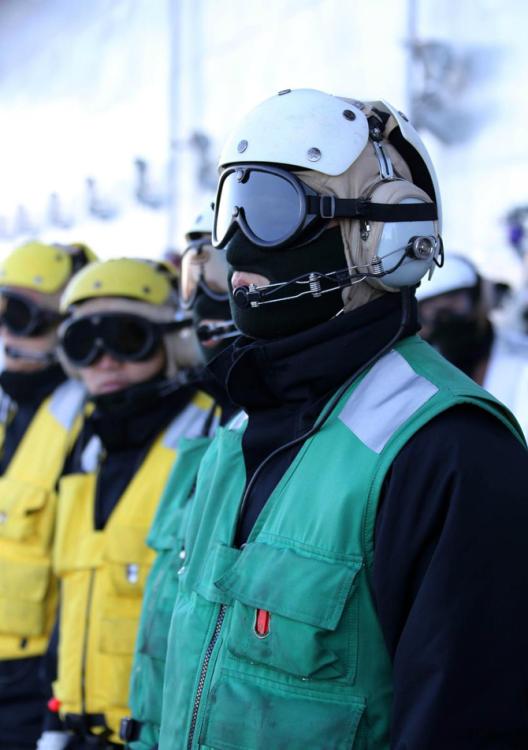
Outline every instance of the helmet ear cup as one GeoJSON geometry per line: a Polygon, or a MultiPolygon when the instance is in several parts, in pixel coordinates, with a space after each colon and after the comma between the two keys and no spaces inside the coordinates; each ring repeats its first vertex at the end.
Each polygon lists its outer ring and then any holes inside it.
{"type": "MultiPolygon", "coordinates": [[[[384,274],[379,278],[369,278],[368,283],[377,288],[386,291],[397,291],[403,287],[416,286],[431,269],[440,250],[441,242],[438,232],[438,225],[436,221],[421,221],[393,222],[373,222],[364,242],[368,245],[367,255],[369,262],[379,266],[384,274]]],[[[384,181],[377,186],[370,196],[372,202],[390,204],[431,203],[429,196],[414,184],[402,179],[390,181],[384,181]]]]}

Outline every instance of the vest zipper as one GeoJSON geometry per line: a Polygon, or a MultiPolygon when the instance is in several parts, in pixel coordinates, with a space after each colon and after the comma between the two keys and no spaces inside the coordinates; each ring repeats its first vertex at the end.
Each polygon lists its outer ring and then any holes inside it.
{"type": "Polygon", "coordinates": [[[187,750],[192,750],[192,746],[194,738],[200,705],[209,666],[210,660],[221,631],[226,611],[226,605],[222,604],[219,611],[214,630],[205,654],[202,664],[199,681],[195,697],[192,714],[187,746],[187,750]]]}
{"type": "Polygon", "coordinates": [[[88,591],[87,603],[85,615],[85,624],[83,644],[81,668],[81,712],[84,716],[86,713],[86,666],[88,647],[88,638],[90,619],[91,602],[93,593],[94,575],[95,571],[91,569],[88,591]]]}

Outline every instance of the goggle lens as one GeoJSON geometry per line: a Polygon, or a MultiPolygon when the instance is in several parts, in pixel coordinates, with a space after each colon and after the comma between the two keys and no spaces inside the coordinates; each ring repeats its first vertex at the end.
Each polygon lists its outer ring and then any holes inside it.
{"type": "Polygon", "coordinates": [[[233,231],[233,224],[238,223],[249,239],[260,245],[267,246],[279,245],[294,237],[303,222],[305,203],[303,185],[291,176],[283,175],[277,170],[273,172],[254,168],[241,168],[227,173],[221,180],[215,208],[215,246],[224,247],[233,231]]]}
{"type": "Polygon", "coordinates": [[[61,316],[51,310],[45,310],[29,299],[17,294],[5,291],[0,295],[0,322],[14,335],[31,337],[41,335],[49,328],[57,324],[61,316]]]}
{"type": "Polygon", "coordinates": [[[32,316],[30,306],[21,298],[12,298],[8,297],[3,299],[2,310],[2,321],[11,332],[15,334],[26,330],[29,326],[32,316]]]}
{"type": "Polygon", "coordinates": [[[161,339],[161,332],[156,324],[137,316],[129,315],[95,315],[71,321],[62,334],[61,344],[65,354],[74,365],[82,367],[92,365],[105,351],[119,361],[139,361],[147,359],[153,354],[161,339]]]}
{"type": "Polygon", "coordinates": [[[228,295],[227,266],[224,254],[213,248],[207,243],[197,243],[187,248],[182,257],[181,264],[181,271],[180,292],[182,304],[186,307],[191,307],[194,303],[199,286],[209,296],[216,301],[228,301],[228,295]]]}

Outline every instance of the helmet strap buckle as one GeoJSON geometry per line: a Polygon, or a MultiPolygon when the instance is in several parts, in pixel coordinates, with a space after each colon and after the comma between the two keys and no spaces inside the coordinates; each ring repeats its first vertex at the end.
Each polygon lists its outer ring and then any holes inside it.
{"type": "Polygon", "coordinates": [[[321,218],[329,220],[335,218],[336,206],[336,201],[334,196],[330,195],[324,195],[320,197],[320,203],[319,214],[321,218]]]}
{"type": "Polygon", "coordinates": [[[377,160],[378,162],[380,178],[383,180],[394,180],[394,172],[392,162],[388,153],[384,148],[381,142],[374,140],[372,142],[377,160]]]}

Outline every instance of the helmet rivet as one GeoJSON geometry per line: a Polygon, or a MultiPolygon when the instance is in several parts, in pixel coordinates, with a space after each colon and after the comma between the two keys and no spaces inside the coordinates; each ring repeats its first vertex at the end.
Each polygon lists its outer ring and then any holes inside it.
{"type": "Polygon", "coordinates": [[[145,294],[150,294],[151,292],[151,288],[148,286],[144,286],[142,289],[145,294]]]}
{"type": "Polygon", "coordinates": [[[318,148],[314,147],[308,150],[307,155],[308,160],[314,162],[320,160],[322,155],[320,150],[318,148]]]}
{"type": "Polygon", "coordinates": [[[343,111],[343,115],[347,120],[352,121],[356,119],[356,116],[354,112],[348,109],[347,109],[343,111]]]}
{"type": "Polygon", "coordinates": [[[55,256],[55,260],[59,262],[63,260],[63,256],[59,254],[58,254],[55,256]]]}
{"type": "Polygon", "coordinates": [[[238,143],[237,148],[237,152],[241,153],[245,152],[248,146],[248,141],[246,140],[242,140],[238,143]]]}
{"type": "Polygon", "coordinates": [[[372,139],[377,141],[381,140],[382,134],[382,130],[378,127],[375,127],[371,128],[370,133],[372,139]]]}
{"type": "Polygon", "coordinates": [[[278,92],[279,97],[280,96],[290,93],[291,93],[291,89],[285,89],[278,92]]]}
{"type": "Polygon", "coordinates": [[[98,280],[96,280],[93,284],[93,288],[96,289],[98,289],[102,287],[102,282],[98,280]]]}
{"type": "Polygon", "coordinates": [[[42,284],[43,282],[43,277],[39,275],[38,275],[33,278],[35,279],[33,279],[36,284],[42,284]]]}
{"type": "Polygon", "coordinates": [[[409,122],[409,120],[408,118],[403,112],[399,111],[398,112],[404,121],[409,122]]]}
{"type": "Polygon", "coordinates": [[[237,217],[238,216],[240,211],[239,207],[235,205],[236,206],[233,206],[232,216],[235,217],[237,217]]]}

